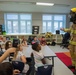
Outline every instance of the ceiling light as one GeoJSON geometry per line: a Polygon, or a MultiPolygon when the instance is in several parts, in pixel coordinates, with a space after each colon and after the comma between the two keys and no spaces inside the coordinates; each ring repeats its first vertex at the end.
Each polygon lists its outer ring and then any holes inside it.
{"type": "Polygon", "coordinates": [[[53,3],[45,3],[37,2],[36,5],[40,5],[49,6],[53,6],[55,4],[53,3]]]}

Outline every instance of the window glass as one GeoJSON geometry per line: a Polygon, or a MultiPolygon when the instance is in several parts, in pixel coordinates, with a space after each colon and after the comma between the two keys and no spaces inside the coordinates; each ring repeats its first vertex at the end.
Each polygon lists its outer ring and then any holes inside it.
{"type": "Polygon", "coordinates": [[[30,33],[31,31],[31,22],[29,21],[27,21],[27,33],[30,33]]]}
{"type": "Polygon", "coordinates": [[[53,30],[51,29],[52,27],[52,23],[50,22],[49,22],[47,24],[47,31],[50,32],[53,30]]]}
{"type": "Polygon", "coordinates": [[[12,22],[11,21],[7,21],[8,29],[8,33],[12,33],[12,22]]]}
{"type": "Polygon", "coordinates": [[[57,29],[58,31],[58,22],[54,22],[54,33],[55,33],[57,29]]]}
{"type": "Polygon", "coordinates": [[[19,31],[18,25],[18,21],[13,21],[13,33],[18,33],[19,32],[18,29],[19,31]]]}
{"type": "Polygon", "coordinates": [[[14,20],[18,19],[18,14],[7,14],[7,19],[11,19],[10,20],[12,19],[14,20]]]}
{"type": "Polygon", "coordinates": [[[26,33],[26,22],[24,21],[20,21],[20,25],[21,33],[26,33]]]}
{"type": "Polygon", "coordinates": [[[55,15],[54,18],[54,20],[58,20],[59,21],[63,20],[63,16],[55,15]]]}
{"type": "Polygon", "coordinates": [[[31,15],[29,14],[20,14],[20,19],[25,20],[31,20],[31,15]]]}
{"type": "Polygon", "coordinates": [[[52,20],[52,15],[43,15],[43,20],[52,20]]]}
{"type": "Polygon", "coordinates": [[[6,13],[5,15],[4,13],[5,26],[5,27],[7,34],[11,33],[12,34],[24,34],[22,33],[26,34],[28,33],[31,34],[32,32],[32,23],[31,25],[32,19],[32,15],[30,14],[23,14],[15,13],[17,14],[13,13],[6,13]]]}
{"type": "Polygon", "coordinates": [[[46,22],[43,22],[43,33],[47,32],[46,31],[46,22]]]}
{"type": "MultiPolygon", "coordinates": [[[[43,22],[43,26],[42,24],[43,28],[42,26],[42,32],[46,32],[44,33],[48,32],[52,32],[54,35],[56,32],[56,30],[60,30],[60,28],[65,28],[66,24],[66,15],[57,15],[53,14],[47,15],[49,14],[44,14],[42,18],[43,22]]],[[[60,31],[60,34],[65,33],[62,31],[60,31]]]]}

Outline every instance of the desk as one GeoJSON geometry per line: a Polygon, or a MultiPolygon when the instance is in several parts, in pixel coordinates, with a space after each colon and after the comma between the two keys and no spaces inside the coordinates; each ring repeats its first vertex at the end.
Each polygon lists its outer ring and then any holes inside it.
{"type": "MultiPolygon", "coordinates": [[[[69,69],[67,67],[58,57],[56,57],[55,53],[47,46],[42,46],[42,50],[41,50],[43,53],[45,57],[53,57],[55,62],[54,63],[54,75],[73,75],[72,71],[69,69]],[[54,57],[55,57],[55,58],[54,59],[54,57]]],[[[31,52],[31,48],[30,50],[31,46],[28,47],[25,47],[24,50],[25,55],[26,54],[25,57],[26,55],[30,57],[31,56],[27,54],[30,54],[33,50],[31,52]],[[27,53],[25,53],[26,51],[27,53]]],[[[34,75],[33,73],[32,75],[34,75]]]]}
{"type": "Polygon", "coordinates": [[[42,46],[41,52],[42,52],[45,58],[50,58],[51,56],[52,60],[52,64],[54,67],[54,57],[56,57],[56,54],[46,45],[47,46],[42,46]]]}
{"type": "MultiPolygon", "coordinates": [[[[54,65],[54,57],[56,57],[56,54],[46,45],[47,46],[42,46],[41,48],[41,52],[42,52],[45,58],[50,58],[51,56],[52,60],[53,67],[54,65]]],[[[33,50],[32,49],[30,44],[28,47],[23,47],[23,54],[27,57],[32,57],[30,56],[33,50]]]]}

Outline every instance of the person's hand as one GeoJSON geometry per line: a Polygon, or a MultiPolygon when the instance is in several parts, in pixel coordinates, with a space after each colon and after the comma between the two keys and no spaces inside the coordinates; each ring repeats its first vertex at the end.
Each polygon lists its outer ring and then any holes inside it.
{"type": "Polygon", "coordinates": [[[60,30],[64,31],[64,28],[60,28],[60,30]]]}
{"type": "Polygon", "coordinates": [[[16,69],[14,70],[13,71],[13,75],[21,74],[20,73],[20,71],[16,69]]]}
{"type": "Polygon", "coordinates": [[[43,43],[42,46],[45,46],[43,43]]]}
{"type": "Polygon", "coordinates": [[[16,50],[16,48],[9,48],[8,51],[9,55],[11,53],[14,53],[16,50]]]}

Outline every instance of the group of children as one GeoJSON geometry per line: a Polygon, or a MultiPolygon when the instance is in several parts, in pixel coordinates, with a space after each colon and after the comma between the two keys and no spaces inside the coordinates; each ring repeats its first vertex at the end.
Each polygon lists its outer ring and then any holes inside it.
{"type": "MultiPolygon", "coordinates": [[[[26,59],[26,58],[22,52],[24,44],[23,46],[23,44],[24,40],[20,45],[19,43],[15,49],[12,45],[13,44],[12,41],[8,40],[9,41],[5,40],[7,41],[3,44],[2,42],[1,45],[1,49],[0,47],[1,51],[0,52],[3,51],[4,53],[0,58],[1,58],[0,62],[4,63],[5,62],[9,62],[10,60],[9,61],[10,57],[9,59],[10,53],[7,53],[8,49],[11,53],[15,53],[14,54],[12,61],[20,61],[24,63],[25,65],[23,72],[25,73],[29,70],[29,66],[25,63],[27,62],[26,59]],[[3,46],[4,46],[4,47],[3,48],[3,46]]],[[[18,70],[18,72],[19,72],[19,71],[18,70]]]]}
{"type": "MultiPolygon", "coordinates": [[[[17,45],[17,47],[16,48],[12,47],[12,42],[10,41],[6,41],[5,45],[4,49],[5,47],[5,51],[3,52],[5,52],[0,58],[0,62],[5,62],[6,58],[8,60],[9,58],[9,54],[13,52],[14,53],[14,57],[13,57],[12,61],[22,61],[25,65],[23,72],[26,73],[29,69],[29,65],[26,64],[27,61],[26,58],[22,52],[23,48],[23,46],[27,46],[27,43],[25,39],[23,39],[21,44],[17,45]]],[[[38,40],[36,36],[35,36],[31,43],[32,43],[32,47],[33,51],[32,54],[33,52],[35,62],[35,66],[36,68],[40,66],[44,66],[42,65],[46,63],[44,59],[44,55],[40,52],[41,48],[41,44],[42,46],[46,45],[46,42],[45,37],[42,37],[40,41],[38,40]]],[[[8,62],[9,62],[10,61],[8,61],[8,62]]],[[[18,72],[19,74],[19,71],[18,72]]]]}

